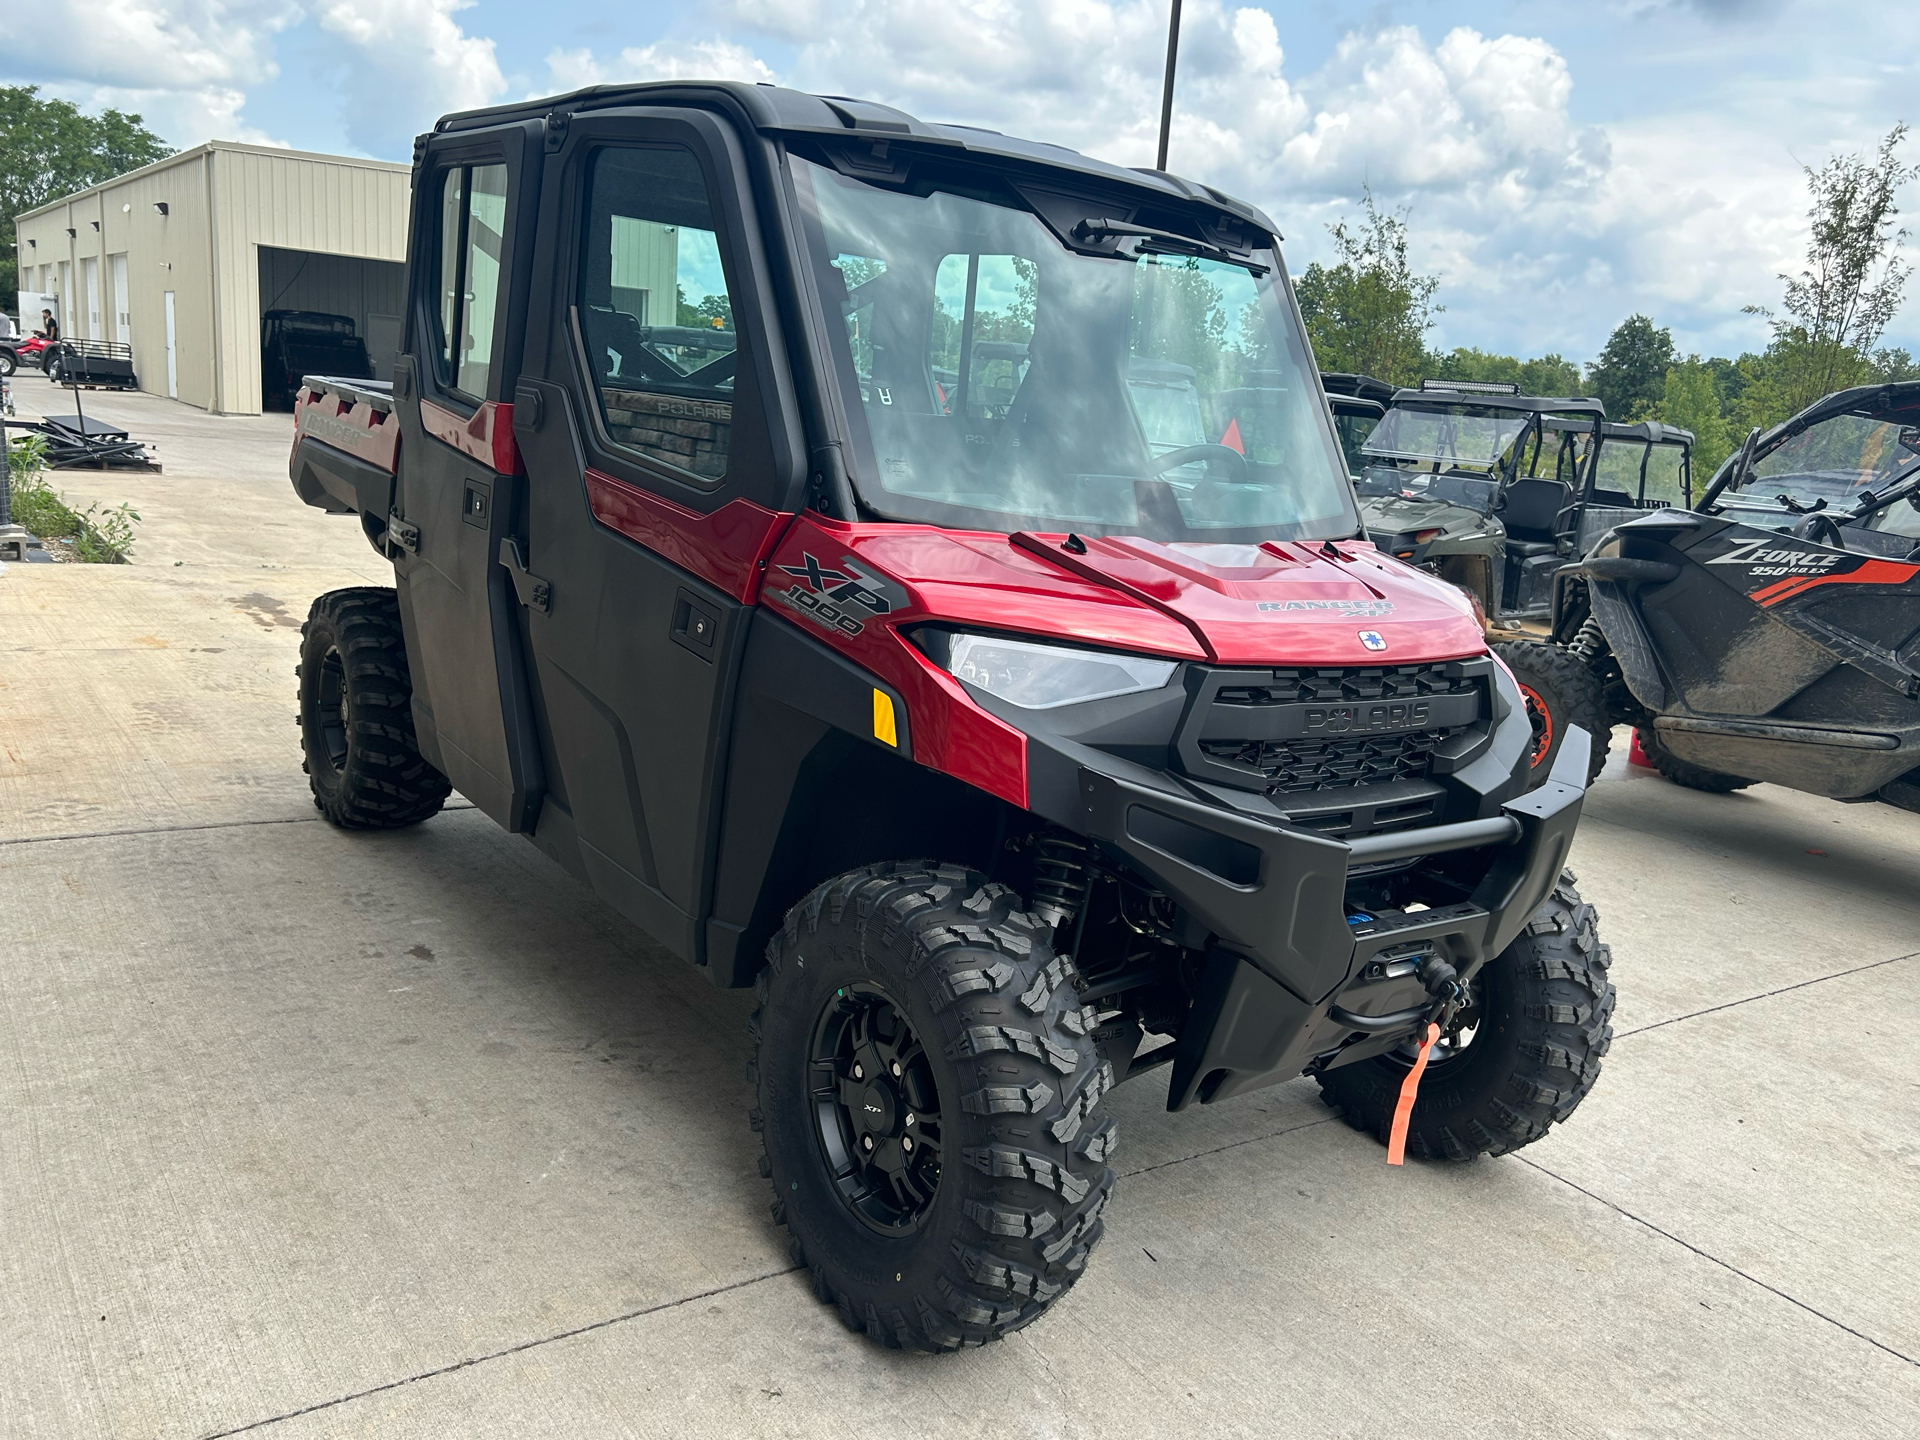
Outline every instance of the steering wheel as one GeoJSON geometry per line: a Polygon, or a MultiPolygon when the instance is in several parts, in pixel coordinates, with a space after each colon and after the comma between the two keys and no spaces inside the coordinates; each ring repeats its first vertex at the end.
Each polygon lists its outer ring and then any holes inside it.
{"type": "Polygon", "coordinates": [[[1807,514],[1794,526],[1791,533],[1796,538],[1842,550],[1846,549],[1845,538],[1840,526],[1830,514],[1824,511],[1817,511],[1807,514]]]}
{"type": "Polygon", "coordinates": [[[1227,445],[1215,443],[1202,443],[1179,448],[1154,459],[1147,470],[1147,478],[1159,478],[1171,470],[1196,461],[1208,462],[1210,472],[1213,460],[1226,460],[1230,473],[1222,483],[1244,484],[1255,483],[1243,453],[1227,445]]]}

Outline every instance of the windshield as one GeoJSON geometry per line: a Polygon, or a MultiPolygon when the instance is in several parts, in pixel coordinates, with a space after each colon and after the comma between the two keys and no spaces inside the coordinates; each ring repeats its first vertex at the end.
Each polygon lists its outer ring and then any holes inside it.
{"type": "Polygon", "coordinates": [[[1035,215],[1007,204],[938,190],[922,195],[880,189],[795,157],[820,286],[831,315],[855,452],[849,459],[861,500],[884,516],[961,528],[1127,534],[1162,540],[1251,541],[1353,534],[1359,526],[1310,360],[1278,274],[1186,254],[1081,255],[1067,250],[1035,215]]]}
{"type": "Polygon", "coordinates": [[[1801,508],[1823,499],[1832,507],[1849,507],[1867,490],[1884,491],[1888,482],[1910,471],[1920,460],[1920,432],[1897,421],[1844,414],[1829,418],[1792,437],[1755,462],[1750,477],[1736,494],[1736,508],[1779,508],[1778,496],[1786,494],[1801,508]]]}
{"type": "Polygon", "coordinates": [[[1362,451],[1372,457],[1486,471],[1497,464],[1512,444],[1530,427],[1529,415],[1459,406],[1438,409],[1394,407],[1365,440],[1362,451]]]}

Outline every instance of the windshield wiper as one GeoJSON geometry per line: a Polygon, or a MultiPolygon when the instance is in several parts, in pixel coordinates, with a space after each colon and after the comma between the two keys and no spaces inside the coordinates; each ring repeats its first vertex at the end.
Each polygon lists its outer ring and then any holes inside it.
{"type": "Polygon", "coordinates": [[[1223,247],[1176,233],[1109,219],[1083,219],[1070,231],[1072,238],[1083,243],[1102,238],[1138,238],[1143,242],[1138,248],[1141,253],[1171,253],[1215,260],[1244,268],[1256,276],[1268,274],[1271,268],[1223,247]]]}

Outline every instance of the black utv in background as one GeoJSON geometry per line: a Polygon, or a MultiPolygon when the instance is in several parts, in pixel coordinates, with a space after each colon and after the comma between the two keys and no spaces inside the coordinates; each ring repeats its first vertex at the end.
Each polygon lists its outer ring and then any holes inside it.
{"type": "Polygon", "coordinates": [[[355,322],[348,316],[296,310],[270,310],[264,315],[262,325],[262,382],[264,407],[291,409],[305,375],[315,374],[346,379],[372,379],[374,372],[364,340],[357,335],[355,322]]]}
{"type": "Polygon", "coordinates": [[[1549,728],[1576,725],[1602,737],[1615,722],[1634,725],[1646,757],[1670,780],[1696,789],[1726,793],[1762,781],[1847,801],[1881,801],[1920,811],[1920,381],[1838,391],[1762,436],[1758,431],[1723,465],[1693,510],[1667,509],[1620,523],[1587,559],[1556,577],[1553,643],[1503,646],[1500,652],[1523,687],[1544,706],[1549,728]]]}

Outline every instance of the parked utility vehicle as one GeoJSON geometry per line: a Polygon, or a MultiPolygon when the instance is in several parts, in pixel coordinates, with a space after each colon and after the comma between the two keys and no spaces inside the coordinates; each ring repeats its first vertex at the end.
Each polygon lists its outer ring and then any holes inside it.
{"type": "Polygon", "coordinates": [[[1668,779],[1693,788],[1725,793],[1762,780],[1844,800],[1881,801],[1920,811],[1920,381],[1854,388],[1828,396],[1729,457],[1692,511],[1669,509],[1620,524],[1588,559],[1558,577],[1553,643],[1505,646],[1501,652],[1553,727],[1576,726],[1603,737],[1615,722],[1634,725],[1646,756],[1668,779]]]}
{"type": "Polygon", "coordinates": [[[262,317],[261,352],[263,407],[291,409],[305,375],[316,373],[338,378],[362,380],[374,378],[374,370],[364,340],[358,335],[354,320],[347,315],[275,308],[262,317]]]}
{"type": "Polygon", "coordinates": [[[304,628],[298,702],[315,803],[342,827],[417,823],[456,788],[720,985],[758,987],[749,1073],[776,1217],[840,1316],[884,1344],[937,1350],[982,1342],[1031,1321],[1082,1272],[1113,1183],[1109,1089],[1157,1070],[1175,1111],[1310,1073],[1350,1123],[1435,1158],[1510,1151],[1567,1118],[1596,1081],[1613,1005],[1606,948],[1563,867],[1585,791],[1584,747],[1569,743],[1554,781],[1528,794],[1526,708],[1461,593],[1366,544],[1269,219],[1208,187],[868,104],[746,84],[611,87],[446,118],[417,147],[404,337],[392,387],[311,378],[300,395],[292,481],[307,502],[356,517],[398,584],[322,595],[304,628]]]}

